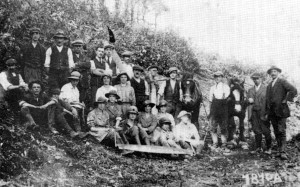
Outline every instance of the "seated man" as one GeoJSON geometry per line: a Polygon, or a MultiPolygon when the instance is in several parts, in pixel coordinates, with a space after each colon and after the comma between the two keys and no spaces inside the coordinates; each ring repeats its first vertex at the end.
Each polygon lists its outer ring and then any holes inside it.
{"type": "Polygon", "coordinates": [[[151,142],[157,143],[163,146],[176,148],[181,149],[181,147],[176,143],[176,139],[174,134],[172,130],[171,123],[170,119],[166,118],[167,117],[162,117],[159,121],[158,127],[154,130],[153,136],[151,140],[151,142]]]}
{"type": "Polygon", "coordinates": [[[139,136],[138,120],[137,119],[138,112],[137,107],[133,106],[131,106],[128,111],[127,114],[127,119],[126,119],[120,123],[120,128],[119,126],[115,127],[117,128],[122,139],[126,144],[130,144],[128,143],[133,142],[136,144],[141,145],[140,139],[139,136]]]}
{"type": "MultiPolygon", "coordinates": [[[[10,59],[6,61],[7,71],[4,71],[0,73],[0,82],[5,92],[5,97],[4,97],[8,104],[10,108],[14,113],[15,114],[17,114],[20,110],[19,102],[23,99],[24,94],[25,93],[23,92],[28,90],[28,86],[24,81],[21,75],[21,74],[18,73],[17,68],[17,61],[14,59],[10,59]]],[[[18,117],[18,115],[15,116],[18,117]]]]}
{"type": "MultiPolygon", "coordinates": [[[[90,129],[90,134],[96,138],[100,143],[103,141],[110,145],[114,144],[114,135],[119,141],[120,137],[119,134],[115,131],[114,126],[111,126],[109,122],[109,115],[105,109],[106,99],[107,98],[100,97],[94,104],[96,108],[92,110],[88,115],[87,120],[87,124],[90,129]]],[[[118,124],[122,118],[118,117],[117,118],[118,124]]]]}
{"type": "Polygon", "coordinates": [[[195,125],[191,123],[190,116],[191,118],[191,113],[185,111],[181,111],[178,116],[178,120],[179,118],[181,120],[179,124],[176,125],[174,131],[175,137],[179,143],[182,148],[186,149],[191,148],[195,150],[196,154],[199,154],[200,148],[200,137],[198,133],[197,129],[195,125]]]}
{"type": "Polygon", "coordinates": [[[50,90],[50,94],[52,98],[56,103],[49,108],[50,112],[49,116],[50,120],[54,120],[52,124],[56,124],[57,128],[58,129],[66,132],[73,138],[77,136],[78,136],[81,131],[77,110],[68,103],[64,101],[59,98],[60,93],[60,89],[56,88],[57,89],[52,89],[50,90]],[[68,116],[72,116],[72,123],[74,127],[75,131],[73,129],[67,121],[65,117],[67,117],[68,116]]]}
{"type": "Polygon", "coordinates": [[[149,141],[157,125],[157,120],[156,116],[151,113],[152,109],[155,105],[155,104],[150,102],[150,100],[146,100],[144,103],[144,111],[140,113],[139,118],[138,117],[139,121],[138,126],[140,131],[140,135],[143,140],[145,141],[146,145],[150,145],[150,141],[149,141]]]}
{"type": "Polygon", "coordinates": [[[55,104],[55,101],[50,100],[50,99],[43,91],[43,86],[41,82],[39,81],[32,81],[29,85],[30,93],[26,94],[23,100],[19,103],[21,107],[21,113],[23,117],[25,117],[26,122],[29,126],[44,125],[45,127],[47,124],[52,133],[57,133],[57,132],[52,126],[51,122],[48,118],[48,106],[55,104]]]}
{"type": "Polygon", "coordinates": [[[162,117],[166,117],[171,121],[171,125],[173,129],[175,126],[175,122],[174,118],[171,114],[166,112],[167,110],[167,108],[168,102],[164,100],[162,100],[159,102],[159,106],[158,104],[157,108],[159,111],[157,115],[157,118],[159,121],[162,117]]]}
{"type": "MultiPolygon", "coordinates": [[[[84,114],[85,104],[80,102],[80,93],[77,87],[78,84],[80,79],[81,75],[78,71],[73,71],[71,74],[70,78],[69,76],[68,78],[70,82],[66,84],[61,88],[61,92],[59,98],[66,102],[76,109],[79,116],[80,124],[83,125],[85,124],[85,120],[84,114]]],[[[83,126],[82,130],[83,129],[87,130],[86,127],[83,126]]]]}

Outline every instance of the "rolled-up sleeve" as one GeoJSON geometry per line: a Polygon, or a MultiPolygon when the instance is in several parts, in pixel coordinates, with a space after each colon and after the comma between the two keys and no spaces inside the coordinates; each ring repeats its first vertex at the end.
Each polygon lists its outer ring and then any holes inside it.
{"type": "Polygon", "coordinates": [[[46,52],[45,62],[44,67],[50,67],[50,57],[52,53],[52,52],[51,48],[48,48],[46,52]]]}
{"type": "Polygon", "coordinates": [[[69,48],[67,53],[68,55],[69,68],[74,68],[75,66],[74,60],[73,59],[73,55],[71,49],[69,48]]]}
{"type": "Polygon", "coordinates": [[[2,72],[1,74],[0,72],[0,82],[5,91],[7,91],[8,87],[12,85],[12,84],[8,82],[7,77],[5,73],[6,72],[2,72]]]}
{"type": "Polygon", "coordinates": [[[146,80],[144,81],[145,83],[145,95],[149,96],[150,93],[149,86],[146,80]]]}
{"type": "Polygon", "coordinates": [[[91,70],[95,70],[96,68],[95,64],[93,60],[90,61],[91,65],[90,68],[91,70]]]}
{"type": "Polygon", "coordinates": [[[161,96],[163,96],[166,85],[166,81],[163,81],[159,86],[158,94],[161,96]]]}
{"type": "Polygon", "coordinates": [[[212,102],[213,98],[214,91],[214,87],[211,87],[209,94],[209,101],[212,102]]]}

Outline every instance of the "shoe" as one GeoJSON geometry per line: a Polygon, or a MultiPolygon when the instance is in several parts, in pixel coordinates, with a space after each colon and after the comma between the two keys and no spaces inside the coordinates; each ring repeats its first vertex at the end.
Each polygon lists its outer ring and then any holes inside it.
{"type": "Polygon", "coordinates": [[[265,154],[270,155],[272,154],[272,150],[269,148],[270,149],[266,149],[264,152],[265,154]]]}
{"type": "Polygon", "coordinates": [[[287,153],[281,153],[280,155],[280,159],[283,160],[288,160],[288,158],[286,154],[287,153]]]}
{"type": "Polygon", "coordinates": [[[262,148],[258,148],[250,152],[252,154],[261,154],[259,153],[263,152],[262,148]]]}
{"type": "Polygon", "coordinates": [[[133,153],[135,151],[129,150],[124,150],[126,149],[122,150],[121,155],[125,155],[133,153]]]}
{"type": "Polygon", "coordinates": [[[52,133],[54,134],[58,134],[58,132],[55,128],[51,127],[49,128],[52,133]]]}
{"type": "Polygon", "coordinates": [[[71,138],[74,138],[80,134],[74,131],[73,131],[71,132],[70,133],[71,138]]]}

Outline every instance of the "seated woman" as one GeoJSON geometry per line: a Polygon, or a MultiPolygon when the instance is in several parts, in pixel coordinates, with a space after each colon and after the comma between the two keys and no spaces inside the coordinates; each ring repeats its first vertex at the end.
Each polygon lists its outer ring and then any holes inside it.
{"type": "Polygon", "coordinates": [[[116,91],[115,90],[111,90],[111,91],[105,94],[105,96],[108,100],[107,104],[106,105],[106,110],[109,115],[109,120],[110,126],[115,126],[117,119],[122,119],[122,110],[120,106],[116,103],[119,98],[120,98],[116,91]]]}
{"type": "Polygon", "coordinates": [[[119,128],[117,125],[116,129],[117,128],[122,139],[126,144],[130,144],[128,143],[133,142],[136,144],[141,145],[140,139],[139,136],[138,120],[137,119],[138,111],[137,107],[133,106],[130,106],[127,113],[127,119],[121,122],[119,128]]]}
{"type": "Polygon", "coordinates": [[[153,137],[151,138],[151,142],[157,143],[160,145],[168,147],[172,147],[180,149],[182,148],[176,143],[176,139],[174,133],[172,132],[171,123],[170,119],[166,118],[167,117],[162,117],[159,121],[158,127],[154,130],[153,137]]]}
{"type": "Polygon", "coordinates": [[[155,104],[150,102],[150,100],[146,100],[145,102],[144,100],[144,111],[140,113],[139,117],[139,121],[138,126],[140,131],[140,135],[143,140],[144,140],[146,145],[150,145],[150,141],[149,141],[157,125],[157,120],[156,116],[151,113],[152,109],[155,105],[155,104]]]}
{"type": "Polygon", "coordinates": [[[181,120],[179,124],[176,125],[174,131],[175,137],[177,140],[180,146],[185,149],[191,148],[195,150],[196,154],[198,154],[200,150],[200,137],[196,127],[193,123],[192,125],[190,118],[191,118],[191,113],[185,111],[181,111],[178,116],[177,118],[181,120]]]}
{"type": "MultiPolygon", "coordinates": [[[[87,124],[90,129],[90,134],[96,138],[100,143],[103,141],[111,146],[114,142],[114,138],[116,135],[117,140],[121,140],[119,135],[111,125],[110,126],[109,119],[109,115],[106,110],[105,107],[106,102],[106,98],[102,97],[99,97],[95,103],[94,101],[95,108],[88,115],[87,120],[87,124]]],[[[120,117],[115,120],[120,121],[121,119],[120,117]]]]}
{"type": "MultiPolygon", "coordinates": [[[[96,93],[96,99],[100,97],[105,97],[105,94],[109,93],[111,90],[115,90],[116,92],[116,88],[110,85],[111,83],[112,75],[106,71],[105,71],[102,77],[101,78],[102,82],[103,80],[103,86],[99,87],[96,93]]],[[[107,98],[106,100],[108,100],[107,98]]]]}
{"type": "Polygon", "coordinates": [[[174,118],[171,114],[166,112],[167,108],[167,106],[168,102],[164,100],[162,100],[159,102],[159,106],[158,104],[157,108],[159,111],[157,115],[157,119],[159,120],[164,117],[168,118],[171,122],[171,125],[173,129],[175,126],[175,122],[174,118]]]}

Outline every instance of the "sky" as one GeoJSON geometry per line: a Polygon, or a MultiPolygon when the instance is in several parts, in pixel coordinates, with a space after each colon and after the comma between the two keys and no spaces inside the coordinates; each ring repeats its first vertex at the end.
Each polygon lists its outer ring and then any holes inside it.
{"type": "MultiPolygon", "coordinates": [[[[292,77],[300,81],[300,0],[184,0],[162,0],[168,6],[169,10],[158,17],[158,29],[163,30],[167,28],[172,28],[187,39],[190,38],[198,50],[209,52],[217,53],[224,58],[233,58],[246,62],[251,62],[262,64],[266,66],[273,64],[279,66],[285,72],[291,74],[292,77]]],[[[154,20],[150,15],[148,18],[150,22],[154,20]]]]}

